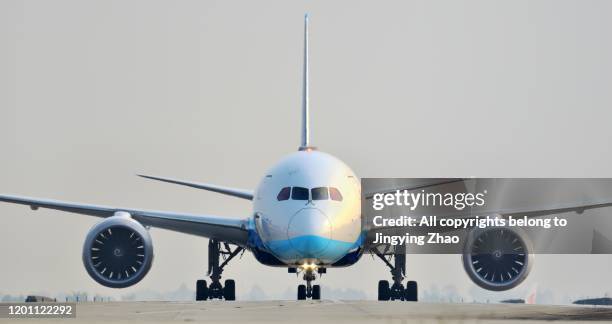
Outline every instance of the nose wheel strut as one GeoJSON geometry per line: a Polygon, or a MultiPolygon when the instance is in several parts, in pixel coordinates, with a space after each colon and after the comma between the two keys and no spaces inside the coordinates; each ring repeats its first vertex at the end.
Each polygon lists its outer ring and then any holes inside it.
{"type": "Polygon", "coordinates": [[[298,286],[297,297],[298,300],[304,300],[309,299],[316,300],[320,300],[321,296],[321,290],[320,285],[312,285],[312,283],[316,278],[314,269],[308,269],[303,271],[303,278],[306,282],[306,285],[302,284],[298,286]]]}
{"type": "Polygon", "coordinates": [[[211,280],[209,287],[206,280],[197,280],[196,285],[196,300],[198,301],[210,299],[216,299],[235,300],[235,281],[231,279],[226,279],[223,285],[221,282],[221,275],[226,265],[235,257],[242,252],[244,254],[244,248],[240,247],[232,249],[228,243],[210,239],[208,246],[208,275],[211,280]],[[220,262],[222,257],[224,259],[222,263],[220,262]]]}

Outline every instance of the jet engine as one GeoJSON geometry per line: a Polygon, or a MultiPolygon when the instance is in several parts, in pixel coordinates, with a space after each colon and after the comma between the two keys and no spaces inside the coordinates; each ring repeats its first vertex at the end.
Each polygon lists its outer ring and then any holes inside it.
{"type": "Polygon", "coordinates": [[[496,227],[491,227],[483,229],[474,229],[469,233],[463,252],[463,265],[471,280],[479,286],[487,290],[498,291],[508,290],[520,284],[528,275],[532,265],[533,259],[531,242],[524,232],[518,228],[496,227]]]}
{"type": "Polygon", "coordinates": [[[125,213],[120,212],[113,216],[105,219],[94,226],[89,232],[85,240],[83,251],[83,260],[86,270],[93,279],[104,286],[114,288],[122,288],[131,286],[143,279],[151,268],[153,257],[152,241],[148,231],[145,227],[125,213]]]}

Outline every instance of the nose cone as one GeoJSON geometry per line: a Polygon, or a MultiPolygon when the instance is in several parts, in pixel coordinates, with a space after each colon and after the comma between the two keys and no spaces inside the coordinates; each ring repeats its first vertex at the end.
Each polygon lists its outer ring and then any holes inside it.
{"type": "Polygon", "coordinates": [[[326,215],[316,208],[304,208],[294,214],[289,224],[287,233],[289,241],[292,247],[304,257],[316,257],[327,249],[332,237],[331,223],[326,215]]]}

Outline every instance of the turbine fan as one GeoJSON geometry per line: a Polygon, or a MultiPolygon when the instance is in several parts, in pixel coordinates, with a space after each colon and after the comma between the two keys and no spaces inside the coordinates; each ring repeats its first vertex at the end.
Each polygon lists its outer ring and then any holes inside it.
{"type": "Polygon", "coordinates": [[[145,257],[144,244],[142,237],[134,231],[126,227],[120,226],[114,226],[106,229],[98,234],[91,247],[91,259],[96,269],[110,280],[117,279],[128,278],[132,275],[136,274],[143,266],[145,257]]]}
{"type": "Polygon", "coordinates": [[[95,226],[89,233],[84,246],[83,259],[86,268],[91,277],[101,284],[108,287],[119,288],[130,286],[141,280],[146,274],[150,268],[152,260],[152,246],[150,237],[147,230],[139,223],[128,217],[113,216],[95,226]]]}
{"type": "Polygon", "coordinates": [[[530,270],[533,257],[529,255],[531,248],[528,240],[524,239],[525,235],[518,230],[501,227],[495,227],[482,230],[473,230],[468,239],[464,251],[463,258],[464,268],[472,280],[481,287],[490,290],[499,291],[511,289],[521,283],[526,277],[530,270]]]}

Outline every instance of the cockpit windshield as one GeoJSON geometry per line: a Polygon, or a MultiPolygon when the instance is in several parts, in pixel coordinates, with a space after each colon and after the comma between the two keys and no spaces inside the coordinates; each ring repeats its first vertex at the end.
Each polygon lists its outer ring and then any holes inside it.
{"type": "Polygon", "coordinates": [[[277,201],[282,201],[290,199],[295,200],[325,200],[342,201],[343,197],[339,190],[334,187],[317,187],[310,189],[302,187],[285,187],[280,190],[277,196],[277,201]]]}
{"type": "Polygon", "coordinates": [[[293,187],[292,190],[291,198],[294,200],[309,200],[309,191],[307,188],[299,187],[293,187]]]}
{"type": "Polygon", "coordinates": [[[328,200],[329,198],[329,192],[327,187],[319,187],[311,189],[311,192],[312,200],[328,200]]]}
{"type": "Polygon", "coordinates": [[[277,196],[277,200],[280,201],[288,200],[290,198],[291,188],[292,187],[285,187],[281,189],[277,196]]]}
{"type": "Polygon", "coordinates": [[[338,189],[334,187],[330,187],[330,196],[332,200],[337,201],[341,201],[343,200],[343,196],[342,195],[338,189]]]}

